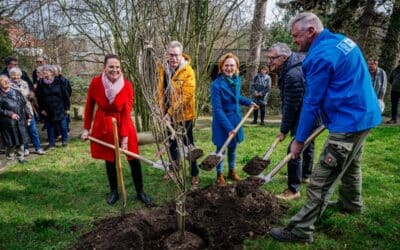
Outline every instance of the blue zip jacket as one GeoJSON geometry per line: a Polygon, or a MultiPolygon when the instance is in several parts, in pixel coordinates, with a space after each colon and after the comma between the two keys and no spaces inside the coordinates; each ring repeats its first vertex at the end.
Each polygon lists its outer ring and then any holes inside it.
{"type": "Polygon", "coordinates": [[[331,33],[328,29],[324,29],[316,38],[313,42],[305,59],[302,66],[304,75],[306,80],[306,92],[303,101],[303,105],[296,137],[297,141],[304,142],[311,132],[313,122],[320,109],[323,122],[331,133],[349,133],[362,131],[376,126],[381,123],[381,116],[377,98],[371,83],[370,75],[364,58],[358,46],[350,39],[342,35],[331,33]]]}
{"type": "MultiPolygon", "coordinates": [[[[212,141],[216,146],[221,147],[229,136],[229,132],[231,131],[240,123],[242,116],[240,105],[250,106],[252,102],[250,99],[241,96],[240,92],[241,86],[240,78],[238,75],[239,81],[235,91],[230,87],[228,82],[224,79],[221,73],[214,81],[211,86],[211,100],[213,117],[212,118],[212,141]]],[[[242,127],[227,147],[235,147],[237,143],[243,142],[244,135],[242,127]]]]}

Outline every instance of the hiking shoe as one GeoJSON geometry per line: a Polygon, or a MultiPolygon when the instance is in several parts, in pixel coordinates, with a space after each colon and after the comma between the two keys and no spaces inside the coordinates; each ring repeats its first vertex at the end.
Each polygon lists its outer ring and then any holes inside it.
{"type": "Polygon", "coordinates": [[[217,178],[216,182],[217,186],[223,187],[221,186],[226,186],[226,184],[223,173],[217,173],[217,178]]]}
{"type": "Polygon", "coordinates": [[[284,190],[281,194],[275,196],[279,199],[283,200],[288,201],[296,199],[300,199],[301,195],[300,192],[293,192],[289,189],[284,190]]]}
{"type": "Polygon", "coordinates": [[[14,160],[14,155],[8,155],[7,154],[6,159],[11,161],[14,160]]]}
{"type": "Polygon", "coordinates": [[[313,237],[311,236],[303,238],[298,236],[284,228],[272,228],[270,232],[271,237],[277,240],[287,242],[295,242],[308,243],[312,243],[313,241],[313,237]]]}
{"type": "Polygon", "coordinates": [[[396,124],[397,122],[398,121],[392,119],[388,121],[387,120],[386,124],[396,124]]]}
{"type": "Polygon", "coordinates": [[[340,201],[328,201],[327,209],[328,208],[329,208],[333,210],[339,211],[340,213],[347,214],[360,214],[362,213],[362,209],[355,209],[357,210],[345,208],[343,202],[339,200],[340,201]]]}
{"type": "Polygon", "coordinates": [[[23,152],[24,156],[28,156],[30,154],[29,149],[24,149],[24,154],[23,152]]]}
{"type": "Polygon", "coordinates": [[[310,178],[301,178],[301,183],[304,184],[309,184],[310,182],[310,178]]]}
{"type": "Polygon", "coordinates": [[[44,149],[46,151],[50,150],[55,148],[55,145],[49,145],[51,144],[47,145],[44,149]]]}
{"type": "Polygon", "coordinates": [[[34,152],[36,152],[36,154],[41,155],[43,155],[47,153],[41,148],[40,148],[34,152]]]}
{"type": "Polygon", "coordinates": [[[230,170],[229,169],[228,178],[234,181],[239,181],[241,180],[239,175],[238,175],[234,169],[230,170]]]}

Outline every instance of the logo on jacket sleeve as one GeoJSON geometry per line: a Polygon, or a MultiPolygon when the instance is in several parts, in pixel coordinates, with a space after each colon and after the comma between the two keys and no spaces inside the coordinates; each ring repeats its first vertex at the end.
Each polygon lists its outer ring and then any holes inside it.
{"type": "Polygon", "coordinates": [[[336,47],[340,50],[345,54],[347,55],[350,52],[356,47],[356,43],[350,39],[348,38],[344,38],[336,47]]]}

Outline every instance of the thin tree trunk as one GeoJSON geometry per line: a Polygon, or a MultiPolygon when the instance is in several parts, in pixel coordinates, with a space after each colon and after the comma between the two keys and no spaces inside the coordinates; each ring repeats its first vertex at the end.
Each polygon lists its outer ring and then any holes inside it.
{"type": "Polygon", "coordinates": [[[388,73],[393,69],[395,64],[396,58],[400,51],[400,47],[399,42],[400,44],[400,0],[395,0],[392,14],[390,18],[388,29],[386,35],[384,39],[382,48],[381,52],[380,63],[381,67],[388,73]]]}
{"type": "Polygon", "coordinates": [[[258,67],[260,62],[261,52],[261,47],[263,35],[263,31],[265,20],[266,12],[267,0],[256,0],[256,2],[253,17],[252,28],[250,42],[250,48],[249,46],[250,53],[247,62],[246,80],[251,83],[252,78],[256,75],[258,67]]]}
{"type": "Polygon", "coordinates": [[[364,12],[363,13],[360,20],[358,43],[358,44],[364,53],[365,54],[369,54],[365,51],[367,48],[367,42],[372,20],[374,15],[375,0],[367,0],[367,1],[364,12]]]}

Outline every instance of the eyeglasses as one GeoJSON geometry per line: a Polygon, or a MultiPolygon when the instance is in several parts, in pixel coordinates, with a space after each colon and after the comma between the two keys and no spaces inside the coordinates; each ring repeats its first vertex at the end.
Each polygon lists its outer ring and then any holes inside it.
{"type": "Polygon", "coordinates": [[[269,62],[270,61],[274,61],[279,58],[283,56],[281,55],[277,55],[279,56],[272,56],[268,57],[269,62]]]}
{"type": "Polygon", "coordinates": [[[181,55],[179,54],[168,53],[168,56],[172,58],[174,57],[177,58],[181,55]]]}
{"type": "Polygon", "coordinates": [[[36,61],[36,63],[43,63],[43,61],[36,61]]]}

